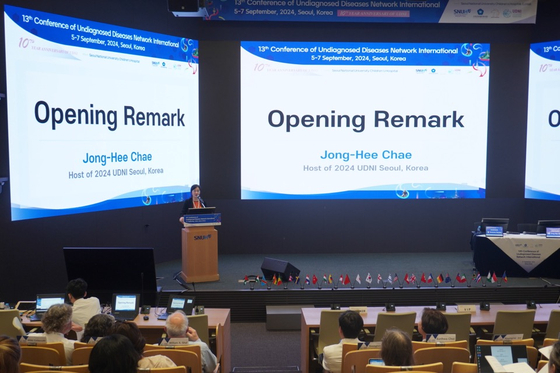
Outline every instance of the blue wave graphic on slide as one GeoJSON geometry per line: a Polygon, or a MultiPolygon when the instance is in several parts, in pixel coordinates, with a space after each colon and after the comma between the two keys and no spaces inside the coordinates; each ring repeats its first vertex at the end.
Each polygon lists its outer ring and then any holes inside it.
{"type": "Polygon", "coordinates": [[[145,206],[162,204],[180,202],[190,197],[190,187],[182,186],[172,186],[166,187],[150,188],[126,193],[120,196],[114,198],[90,205],[63,209],[46,209],[26,206],[24,207],[17,204],[12,204],[11,209],[13,221],[66,215],[91,212],[145,206]]]}
{"type": "Polygon", "coordinates": [[[532,199],[549,200],[560,201],[560,195],[548,192],[537,190],[535,190],[529,187],[526,187],[525,192],[525,198],[532,199]]]}
{"type": "Polygon", "coordinates": [[[447,184],[401,184],[397,185],[389,185],[373,187],[361,190],[343,191],[330,193],[306,195],[298,194],[289,194],[259,191],[255,191],[244,189],[242,191],[242,199],[252,200],[264,200],[269,199],[273,200],[288,199],[478,199],[485,198],[485,189],[463,185],[447,184]]]}

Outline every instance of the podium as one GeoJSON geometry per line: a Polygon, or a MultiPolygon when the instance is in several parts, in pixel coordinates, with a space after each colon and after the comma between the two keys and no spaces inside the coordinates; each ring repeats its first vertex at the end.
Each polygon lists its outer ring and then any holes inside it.
{"type": "Polygon", "coordinates": [[[182,230],[182,270],[181,277],[187,283],[219,281],[218,264],[218,232],[215,228],[215,226],[221,225],[221,214],[203,214],[199,215],[185,215],[184,220],[184,227],[182,230]]]}

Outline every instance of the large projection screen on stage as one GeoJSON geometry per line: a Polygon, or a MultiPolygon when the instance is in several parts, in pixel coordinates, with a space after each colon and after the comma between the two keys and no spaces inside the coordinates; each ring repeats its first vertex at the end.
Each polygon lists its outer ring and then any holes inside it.
{"type": "Polygon", "coordinates": [[[477,43],[390,43],[262,42],[242,41],[241,47],[241,199],[412,199],[485,198],[486,174],[490,45],[477,43]]]}
{"type": "Polygon", "coordinates": [[[181,201],[189,195],[190,185],[199,181],[199,156],[198,41],[183,37],[166,35],[5,5],[4,10],[6,57],[10,181],[12,221],[95,211],[168,203],[181,201]]]}
{"type": "Polygon", "coordinates": [[[528,105],[526,161],[525,198],[549,200],[560,200],[560,184],[558,180],[560,152],[560,41],[552,41],[532,44],[530,50],[530,59],[528,105]]]}

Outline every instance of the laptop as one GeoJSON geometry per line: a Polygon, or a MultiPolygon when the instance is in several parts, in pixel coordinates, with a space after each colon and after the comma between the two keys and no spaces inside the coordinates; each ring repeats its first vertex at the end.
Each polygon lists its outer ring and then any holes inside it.
{"type": "Polygon", "coordinates": [[[525,345],[476,345],[476,354],[478,370],[478,373],[493,373],[493,369],[485,357],[488,355],[494,356],[502,366],[515,363],[520,363],[522,362],[529,363],[527,355],[527,349],[525,345]]]}
{"type": "Polygon", "coordinates": [[[53,294],[38,294],[37,296],[35,313],[30,317],[30,321],[41,321],[43,316],[49,308],[54,304],[61,304],[65,302],[65,293],[55,293],[53,294]]]}
{"type": "Polygon", "coordinates": [[[194,307],[194,299],[196,298],[182,295],[171,295],[169,299],[166,312],[165,312],[158,316],[158,320],[166,320],[169,315],[178,310],[182,310],[186,315],[191,315],[194,307]]]}
{"type": "Polygon", "coordinates": [[[123,321],[127,321],[134,320],[137,316],[139,312],[139,308],[140,294],[122,294],[118,293],[113,295],[112,302],[112,314],[116,320],[123,321]]]}

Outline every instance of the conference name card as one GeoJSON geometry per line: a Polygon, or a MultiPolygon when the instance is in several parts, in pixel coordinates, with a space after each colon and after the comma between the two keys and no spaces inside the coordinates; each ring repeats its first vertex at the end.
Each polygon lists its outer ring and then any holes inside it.
{"type": "Polygon", "coordinates": [[[464,313],[474,313],[478,310],[477,309],[476,305],[467,304],[465,305],[458,305],[457,308],[457,312],[464,313]]]}

